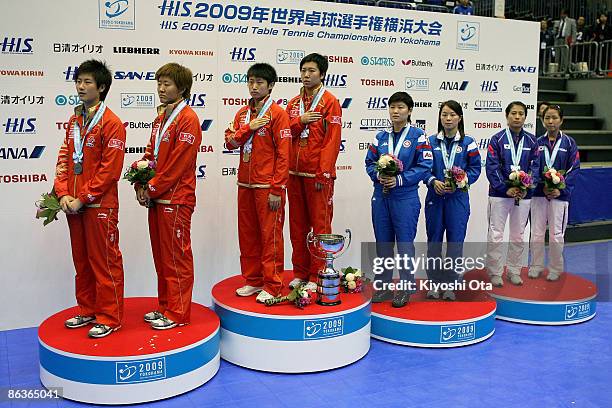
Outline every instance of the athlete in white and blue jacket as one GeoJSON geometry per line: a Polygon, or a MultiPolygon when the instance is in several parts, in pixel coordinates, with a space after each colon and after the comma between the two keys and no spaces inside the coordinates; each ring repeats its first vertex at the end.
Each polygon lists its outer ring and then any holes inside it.
{"type": "MultiPolygon", "coordinates": [[[[425,202],[426,227],[428,243],[428,259],[441,257],[442,242],[445,234],[448,243],[446,257],[457,259],[462,256],[463,248],[470,212],[469,193],[458,189],[453,191],[445,183],[445,171],[457,166],[465,171],[470,185],[476,182],[481,172],[481,159],[478,147],[472,137],[465,135],[463,111],[461,105],[452,99],[443,103],[439,110],[438,134],[429,136],[428,141],[433,153],[433,166],[424,180],[428,187],[428,191],[425,202]]],[[[434,266],[427,270],[429,280],[438,283],[451,283],[461,279],[453,270],[442,270],[434,266]]],[[[448,290],[441,294],[443,299],[454,300],[455,296],[454,291],[448,290]]],[[[428,290],[428,298],[440,298],[440,293],[434,290],[428,290]]]]}
{"type": "MultiPolygon", "coordinates": [[[[374,185],[374,191],[372,199],[372,220],[377,246],[377,257],[394,257],[394,246],[397,241],[398,254],[414,257],[414,242],[420,210],[420,202],[418,194],[418,185],[431,170],[433,154],[423,131],[410,125],[410,117],[414,103],[411,97],[406,92],[396,92],[388,100],[392,128],[379,132],[368,151],[365,160],[366,170],[374,185]],[[403,171],[394,177],[386,177],[377,172],[376,163],[384,154],[394,154],[403,164],[403,171]],[[388,189],[387,193],[383,192],[384,186],[388,189]]],[[[391,282],[393,270],[388,269],[375,279],[375,292],[372,302],[380,302],[393,299],[393,306],[402,307],[409,301],[410,290],[390,291],[379,284],[391,282]]],[[[400,280],[407,282],[414,282],[414,270],[400,269],[400,280]]]]}
{"type": "Polygon", "coordinates": [[[574,139],[560,131],[563,121],[563,113],[561,107],[554,105],[550,105],[543,111],[543,123],[548,131],[537,139],[540,153],[540,161],[539,172],[541,182],[537,184],[531,203],[531,261],[529,272],[529,278],[538,278],[544,270],[544,248],[545,234],[547,226],[549,230],[549,262],[547,279],[551,281],[558,280],[564,269],[563,255],[564,235],[567,224],[569,201],[575,184],[576,176],[580,168],[580,160],[578,148],[574,139]],[[545,167],[565,172],[565,188],[548,190],[543,185],[545,167]]]}
{"type": "Polygon", "coordinates": [[[506,108],[507,128],[492,136],[488,146],[486,165],[486,174],[490,184],[489,189],[488,218],[489,222],[487,267],[493,286],[503,286],[502,275],[504,268],[501,251],[506,221],[509,216],[509,237],[510,243],[507,255],[507,277],[515,285],[522,285],[521,273],[523,252],[523,236],[529,215],[531,199],[533,188],[523,192],[516,187],[509,187],[506,183],[512,170],[521,170],[531,174],[535,185],[539,179],[539,153],[538,146],[535,136],[523,129],[527,113],[527,107],[522,102],[513,101],[506,108]],[[516,199],[520,199],[517,206],[516,199]]]}

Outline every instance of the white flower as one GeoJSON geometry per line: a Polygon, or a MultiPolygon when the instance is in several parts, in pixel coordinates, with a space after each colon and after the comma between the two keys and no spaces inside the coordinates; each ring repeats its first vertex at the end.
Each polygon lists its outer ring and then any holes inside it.
{"type": "Polygon", "coordinates": [[[305,290],[301,292],[301,297],[303,298],[307,298],[309,296],[308,291],[305,290]]]}
{"type": "Polygon", "coordinates": [[[457,187],[459,188],[463,188],[465,187],[467,183],[465,179],[457,182],[457,187]]]}
{"type": "Polygon", "coordinates": [[[516,172],[511,172],[509,176],[509,179],[512,180],[516,180],[518,176],[518,173],[516,172]]]}
{"type": "Polygon", "coordinates": [[[549,171],[551,175],[552,176],[557,174],[558,173],[556,169],[552,168],[550,168],[549,171]]]}
{"type": "Polygon", "coordinates": [[[552,180],[554,184],[559,184],[560,182],[560,178],[555,174],[556,175],[552,175],[552,180]]]}
{"type": "Polygon", "coordinates": [[[347,285],[349,290],[355,289],[356,287],[356,282],[352,281],[349,281],[347,285]]]}
{"type": "Polygon", "coordinates": [[[353,273],[349,273],[345,275],[345,280],[349,282],[351,282],[355,280],[355,277],[353,273]]]}
{"type": "Polygon", "coordinates": [[[354,273],[355,277],[361,277],[362,275],[362,273],[360,269],[356,269],[354,273]]]}
{"type": "Polygon", "coordinates": [[[391,156],[385,155],[381,157],[378,162],[380,168],[386,168],[392,160],[391,156]]]}
{"type": "Polygon", "coordinates": [[[140,169],[144,169],[148,167],[149,166],[149,162],[145,160],[142,160],[137,162],[137,168],[140,169]]]}

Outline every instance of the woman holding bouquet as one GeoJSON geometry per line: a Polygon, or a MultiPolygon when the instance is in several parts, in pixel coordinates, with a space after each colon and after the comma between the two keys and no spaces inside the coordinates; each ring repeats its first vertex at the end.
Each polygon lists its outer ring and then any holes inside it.
{"type": "MultiPolygon", "coordinates": [[[[374,193],[372,199],[372,219],[377,246],[377,256],[383,258],[394,258],[394,248],[396,241],[399,255],[414,256],[414,241],[420,209],[420,203],[418,195],[418,185],[430,170],[432,165],[432,153],[423,130],[410,126],[410,117],[414,104],[413,99],[406,92],[396,92],[388,100],[390,118],[392,125],[390,129],[379,132],[369,149],[365,160],[366,170],[374,185],[374,193]]],[[[402,307],[409,301],[410,293],[409,286],[414,284],[414,271],[399,269],[402,290],[393,291],[386,284],[391,282],[393,270],[388,269],[374,280],[374,289],[373,302],[393,301],[393,307],[402,307]]]]}
{"type": "Polygon", "coordinates": [[[536,187],[531,205],[531,262],[528,277],[537,279],[544,270],[544,249],[545,233],[548,225],[550,249],[547,280],[556,281],[564,270],[563,255],[564,235],[568,218],[568,207],[576,176],[580,167],[580,162],[578,149],[575,140],[559,130],[563,123],[563,113],[561,107],[554,105],[549,105],[543,112],[542,119],[547,131],[544,135],[537,139],[540,151],[540,167],[541,181],[536,187]]]}
{"type": "Polygon", "coordinates": [[[519,101],[513,101],[505,109],[508,127],[492,136],[489,142],[486,163],[486,174],[489,181],[489,196],[488,211],[489,227],[487,241],[488,245],[487,268],[492,284],[499,287],[503,285],[502,277],[504,266],[501,260],[501,250],[507,218],[509,218],[509,234],[510,244],[507,255],[507,276],[512,284],[519,285],[523,283],[520,273],[523,254],[523,237],[529,214],[532,191],[531,186],[536,183],[539,176],[539,153],[536,137],[523,129],[527,113],[527,106],[519,101]]]}
{"type": "MultiPolygon", "coordinates": [[[[462,106],[457,102],[451,99],[443,103],[439,111],[438,134],[429,137],[428,141],[433,153],[433,167],[424,180],[429,188],[425,203],[426,226],[428,241],[428,258],[441,259],[442,242],[445,232],[448,244],[447,257],[454,259],[461,257],[470,211],[468,188],[479,178],[481,171],[481,159],[477,145],[472,137],[465,135],[462,106]]],[[[438,283],[453,283],[459,278],[453,270],[445,270],[435,263],[428,271],[428,280],[438,283]]],[[[451,290],[446,290],[442,295],[442,299],[455,300],[455,293],[451,290]]],[[[441,294],[434,290],[428,290],[428,297],[438,299],[441,294]]]]}

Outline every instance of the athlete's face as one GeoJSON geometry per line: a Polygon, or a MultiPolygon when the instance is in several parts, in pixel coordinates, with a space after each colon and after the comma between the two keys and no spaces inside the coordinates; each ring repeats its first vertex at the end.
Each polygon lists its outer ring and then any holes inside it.
{"type": "Polygon", "coordinates": [[[307,62],[302,65],[300,73],[302,82],[305,87],[311,89],[318,87],[321,83],[325,76],[322,77],[320,70],[315,62],[307,62]]]}
{"type": "Polygon", "coordinates": [[[272,82],[272,84],[268,83],[265,79],[257,77],[249,77],[247,85],[248,85],[249,92],[252,98],[258,101],[264,98],[270,94],[274,85],[272,82]]]}
{"type": "Polygon", "coordinates": [[[516,130],[520,130],[523,126],[525,122],[526,118],[525,111],[522,106],[518,105],[513,105],[510,110],[507,116],[507,123],[509,127],[516,130]]]}
{"type": "Polygon", "coordinates": [[[84,103],[86,107],[90,107],[96,105],[100,100],[101,94],[105,88],[105,84],[98,87],[94,78],[92,74],[88,73],[82,73],[84,74],[79,74],[75,82],[76,90],[81,101],[84,103]]]}
{"type": "Polygon", "coordinates": [[[391,121],[394,125],[404,125],[408,120],[411,114],[412,110],[403,102],[394,102],[389,105],[389,113],[391,121]]]}
{"type": "Polygon", "coordinates": [[[544,115],[543,122],[544,120],[544,124],[549,132],[554,133],[558,132],[563,122],[563,120],[560,116],[559,112],[554,109],[548,109],[544,115]]]}
{"type": "Polygon", "coordinates": [[[447,133],[457,129],[459,124],[462,119],[463,118],[453,110],[447,106],[444,106],[440,114],[440,118],[442,125],[447,133]]]}
{"type": "Polygon", "coordinates": [[[165,76],[161,76],[158,80],[157,85],[157,90],[160,101],[163,104],[170,104],[174,103],[179,100],[184,90],[179,90],[176,85],[174,81],[169,77],[165,76]]]}

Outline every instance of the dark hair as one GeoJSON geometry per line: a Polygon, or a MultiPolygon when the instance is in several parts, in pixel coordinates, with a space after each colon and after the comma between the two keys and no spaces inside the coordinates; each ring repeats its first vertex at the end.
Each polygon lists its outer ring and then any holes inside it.
{"type": "Polygon", "coordinates": [[[439,110],[438,119],[438,133],[443,132],[444,128],[442,124],[441,117],[442,110],[445,106],[449,108],[455,112],[455,113],[461,117],[461,119],[458,125],[458,131],[462,140],[465,136],[463,111],[461,105],[457,101],[453,100],[449,100],[442,103],[439,110]]]}
{"type": "Polygon", "coordinates": [[[100,94],[100,100],[104,101],[110,89],[112,82],[112,74],[106,63],[98,60],[91,59],[80,64],[75,75],[75,83],[80,74],[91,74],[98,89],[103,85],[105,85],[104,90],[100,94]]]}
{"type": "Polygon", "coordinates": [[[563,112],[561,107],[557,105],[548,105],[548,106],[544,111],[542,116],[542,120],[548,110],[553,110],[557,111],[561,119],[563,119],[563,112]]]}
{"type": "Polygon", "coordinates": [[[542,106],[546,106],[546,107],[550,106],[550,102],[546,101],[542,101],[537,104],[537,111],[536,111],[539,116],[539,113],[542,106]]]}
{"type": "Polygon", "coordinates": [[[561,8],[560,13],[560,14],[569,15],[569,10],[566,8],[561,8]]]}
{"type": "MultiPolygon", "coordinates": [[[[388,104],[389,108],[393,103],[402,103],[406,104],[409,109],[413,109],[414,105],[414,102],[412,98],[409,94],[405,92],[400,91],[398,92],[394,92],[388,100],[388,104]]],[[[407,120],[409,124],[411,121],[411,115],[410,115],[407,120]]]]}
{"type": "Polygon", "coordinates": [[[526,105],[523,102],[519,101],[513,101],[507,105],[506,110],[505,108],[506,117],[508,116],[513,106],[521,106],[523,109],[525,113],[525,116],[527,116],[527,114],[528,110],[526,105]]]}
{"type": "Polygon", "coordinates": [[[267,84],[276,83],[278,80],[277,74],[274,68],[270,65],[266,63],[256,63],[249,68],[247,72],[247,79],[252,77],[259,78],[266,80],[269,83],[267,84]]]}
{"type": "Polygon", "coordinates": [[[182,97],[186,99],[190,98],[190,93],[193,82],[193,75],[190,69],[177,63],[167,63],[158,69],[155,74],[155,79],[156,81],[163,76],[169,77],[175,84],[179,90],[183,90],[182,97]]]}
{"type": "Polygon", "coordinates": [[[300,70],[304,64],[310,62],[314,62],[317,66],[320,72],[322,77],[324,77],[328,69],[329,65],[327,59],[323,55],[316,53],[311,53],[302,58],[300,65],[300,70]]]}

